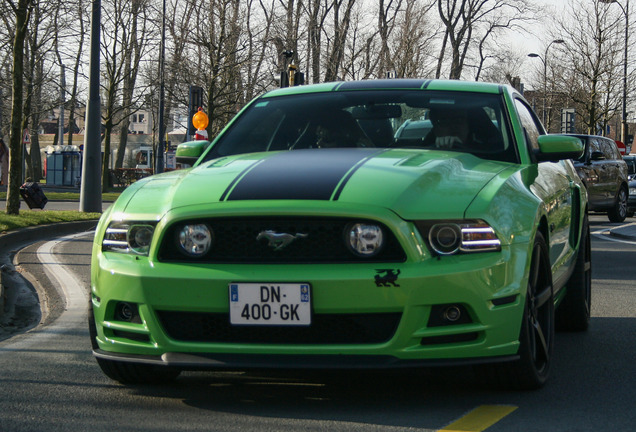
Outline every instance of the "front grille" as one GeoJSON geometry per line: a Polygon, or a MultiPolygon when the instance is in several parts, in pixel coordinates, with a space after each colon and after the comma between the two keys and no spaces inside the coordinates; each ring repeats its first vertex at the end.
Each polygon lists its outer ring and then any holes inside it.
{"type": "Polygon", "coordinates": [[[281,264],[290,263],[309,264],[307,263],[403,262],[406,258],[404,251],[394,235],[387,227],[381,224],[385,238],[385,245],[378,255],[368,258],[357,256],[350,251],[345,242],[346,228],[352,222],[361,222],[378,223],[371,221],[340,219],[308,218],[259,218],[216,218],[192,220],[175,223],[167,229],[160,246],[158,257],[161,262],[193,262],[237,264],[246,263],[277,263],[281,264]],[[213,229],[214,237],[212,248],[205,256],[195,259],[180,253],[178,244],[177,234],[182,226],[188,223],[206,223],[213,229]],[[277,251],[269,245],[267,239],[257,240],[258,234],[268,230],[295,235],[299,233],[303,235],[277,251]]]}
{"type": "Polygon", "coordinates": [[[274,344],[294,345],[305,344],[372,344],[385,342],[393,338],[401,317],[401,313],[361,314],[317,314],[312,317],[312,325],[304,327],[280,326],[231,326],[228,313],[200,313],[165,311],[157,311],[162,326],[170,338],[180,341],[217,343],[274,344]]]}

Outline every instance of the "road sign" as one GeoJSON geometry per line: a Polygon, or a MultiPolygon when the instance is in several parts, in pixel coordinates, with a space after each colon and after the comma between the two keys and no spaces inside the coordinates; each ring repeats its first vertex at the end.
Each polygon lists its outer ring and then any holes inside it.
{"type": "Polygon", "coordinates": [[[29,133],[28,129],[26,129],[24,130],[23,139],[23,144],[29,144],[31,142],[29,133]]]}
{"type": "Polygon", "coordinates": [[[616,140],[616,144],[621,154],[621,155],[625,155],[627,153],[626,150],[626,146],[623,142],[616,140]]]}

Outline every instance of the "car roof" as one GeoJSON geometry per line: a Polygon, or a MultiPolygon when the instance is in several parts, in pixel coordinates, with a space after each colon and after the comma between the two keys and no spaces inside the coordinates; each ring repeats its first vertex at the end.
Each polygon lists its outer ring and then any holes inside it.
{"type": "Polygon", "coordinates": [[[615,142],[614,140],[608,137],[596,135],[580,134],[565,134],[567,135],[585,139],[592,138],[594,138],[606,140],[610,141],[615,142]]]}
{"type": "Polygon", "coordinates": [[[411,79],[382,79],[380,80],[366,80],[342,82],[333,82],[317,84],[297,86],[273,90],[263,95],[263,97],[273,97],[286,95],[349,91],[370,90],[405,90],[409,89],[416,90],[435,90],[469,92],[474,92],[492,94],[500,94],[504,92],[511,92],[515,90],[512,87],[505,85],[493,83],[451,80],[411,79]]]}

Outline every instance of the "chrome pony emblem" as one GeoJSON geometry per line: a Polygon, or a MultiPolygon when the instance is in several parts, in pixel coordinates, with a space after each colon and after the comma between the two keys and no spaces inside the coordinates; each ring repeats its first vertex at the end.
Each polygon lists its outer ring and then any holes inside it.
{"type": "Polygon", "coordinates": [[[296,233],[295,235],[287,233],[279,233],[275,231],[271,230],[266,230],[260,232],[255,240],[259,241],[263,239],[268,239],[268,246],[273,248],[275,250],[279,250],[285,247],[294,241],[294,240],[308,237],[308,234],[300,233],[296,233]]]}

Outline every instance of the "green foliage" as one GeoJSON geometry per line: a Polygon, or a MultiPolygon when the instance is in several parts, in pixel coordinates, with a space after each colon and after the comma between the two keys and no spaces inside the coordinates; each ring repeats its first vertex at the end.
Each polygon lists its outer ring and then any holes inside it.
{"type": "Polygon", "coordinates": [[[4,211],[0,212],[0,232],[3,232],[26,227],[39,225],[52,224],[64,222],[87,220],[97,220],[102,215],[99,213],[90,213],[75,211],[41,211],[21,210],[19,215],[9,215],[4,211]]]}

